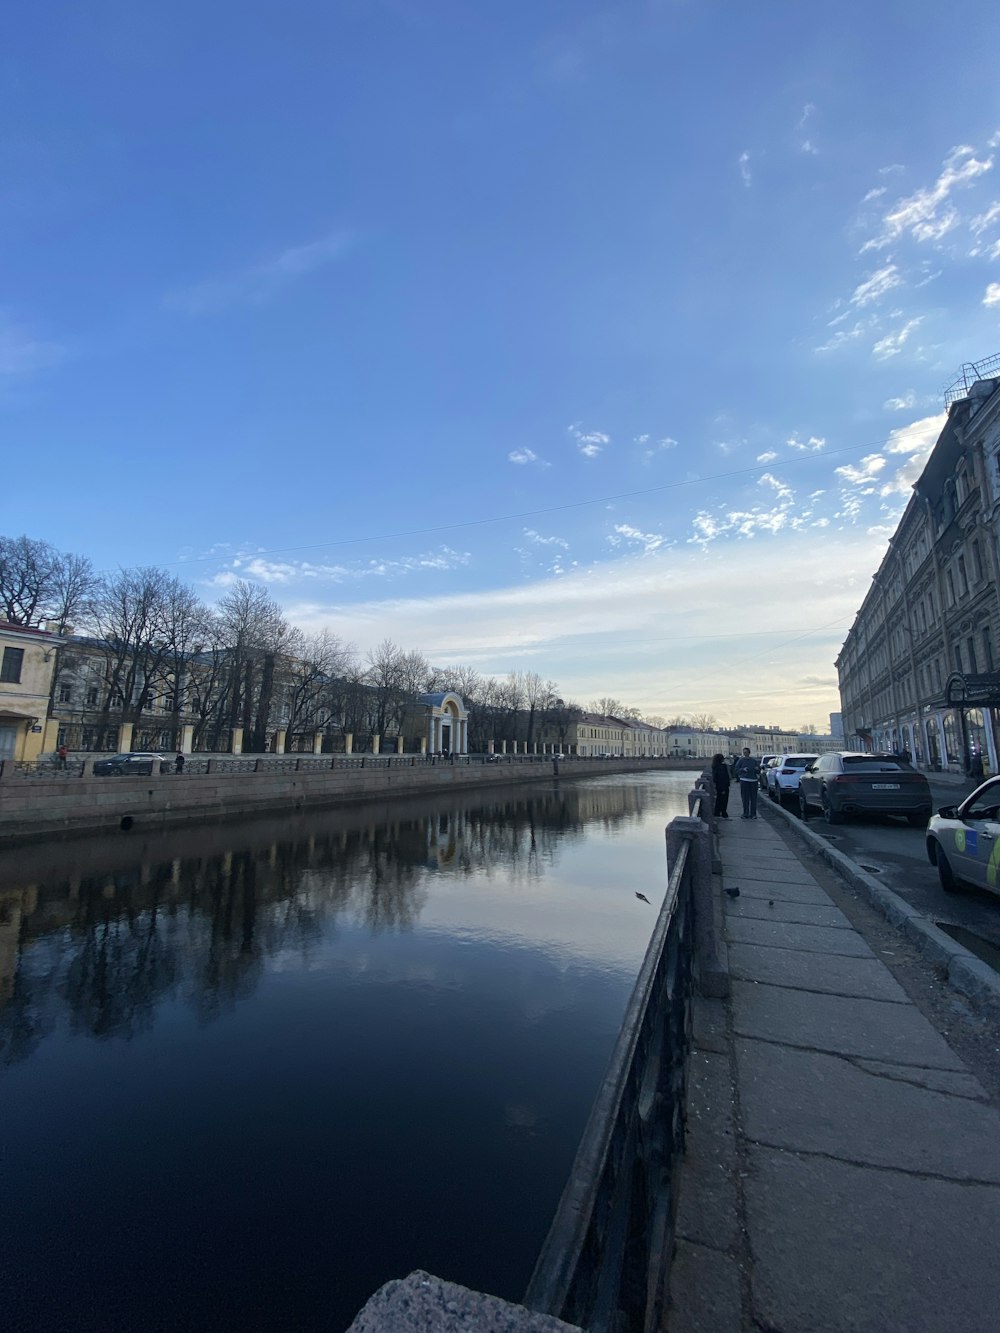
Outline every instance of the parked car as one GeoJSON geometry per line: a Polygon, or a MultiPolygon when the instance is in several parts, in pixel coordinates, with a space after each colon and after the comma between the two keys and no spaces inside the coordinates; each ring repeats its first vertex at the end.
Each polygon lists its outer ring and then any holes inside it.
{"type": "Polygon", "coordinates": [[[151,775],[154,771],[154,765],[158,764],[160,773],[171,772],[174,763],[162,754],[147,752],[129,752],[94,760],[93,773],[98,776],[115,775],[151,775]]]}
{"type": "Polygon", "coordinates": [[[811,810],[820,811],[831,825],[841,823],[848,816],[858,814],[889,814],[903,816],[912,827],[923,827],[932,813],[931,793],[927,779],[900,756],[892,754],[839,751],[821,755],[801,773],[798,790],[799,814],[806,820],[811,810]]]}
{"type": "Polygon", "coordinates": [[[998,864],[1000,860],[1000,777],[992,777],[978,787],[957,806],[943,806],[930,818],[926,833],[926,847],[929,860],[937,869],[942,888],[949,893],[958,892],[963,881],[994,893],[1000,893],[998,885],[998,864]]]}
{"type": "Polygon", "coordinates": [[[766,754],[761,757],[760,764],[760,771],[759,784],[762,791],[767,791],[766,770],[774,763],[778,756],[770,754],[766,754]]]}
{"type": "Polygon", "coordinates": [[[776,758],[766,771],[766,788],[771,798],[780,804],[787,799],[793,799],[798,788],[801,775],[805,768],[819,758],[816,754],[786,754],[776,758]]]}

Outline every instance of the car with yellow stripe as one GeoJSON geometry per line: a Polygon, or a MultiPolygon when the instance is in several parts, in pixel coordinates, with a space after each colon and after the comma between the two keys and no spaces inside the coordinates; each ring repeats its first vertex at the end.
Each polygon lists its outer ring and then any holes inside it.
{"type": "Polygon", "coordinates": [[[983,783],[958,805],[941,807],[931,818],[927,826],[926,841],[928,858],[937,868],[941,887],[948,893],[960,892],[962,884],[968,883],[1000,895],[1000,776],[994,776],[983,783]]]}

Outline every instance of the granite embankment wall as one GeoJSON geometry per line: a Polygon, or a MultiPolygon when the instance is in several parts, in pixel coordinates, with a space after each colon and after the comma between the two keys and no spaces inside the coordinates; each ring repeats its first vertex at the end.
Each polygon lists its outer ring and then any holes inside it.
{"type": "MultiPolygon", "coordinates": [[[[394,765],[382,768],[316,769],[298,771],[220,772],[123,777],[0,778],[0,846],[49,837],[136,829],[142,831],[197,822],[215,821],[448,790],[517,785],[554,779],[556,765],[552,759],[506,765],[452,764],[394,765]]],[[[560,777],[660,770],[677,765],[662,760],[571,760],[558,764],[560,777]]]]}

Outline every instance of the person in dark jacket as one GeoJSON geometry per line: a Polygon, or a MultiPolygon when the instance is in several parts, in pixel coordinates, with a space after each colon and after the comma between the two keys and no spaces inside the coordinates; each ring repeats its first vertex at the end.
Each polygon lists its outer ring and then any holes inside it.
{"type": "Polygon", "coordinates": [[[730,776],[729,769],[722,754],[718,753],[713,756],[711,771],[712,780],[715,788],[715,797],[714,816],[728,818],[728,803],[730,791],[730,776]]]}
{"type": "Polygon", "coordinates": [[[760,765],[758,760],[752,756],[749,748],[745,747],[735,766],[734,776],[739,780],[743,810],[742,819],[757,819],[757,796],[759,788],[760,765]]]}

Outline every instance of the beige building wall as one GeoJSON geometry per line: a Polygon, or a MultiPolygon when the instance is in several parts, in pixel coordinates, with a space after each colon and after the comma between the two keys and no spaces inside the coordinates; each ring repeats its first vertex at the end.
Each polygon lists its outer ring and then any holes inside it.
{"type": "Polygon", "coordinates": [[[45,631],[0,622],[0,758],[21,761],[37,759],[42,752],[50,700],[50,692],[57,648],[63,640],[45,631]]]}

